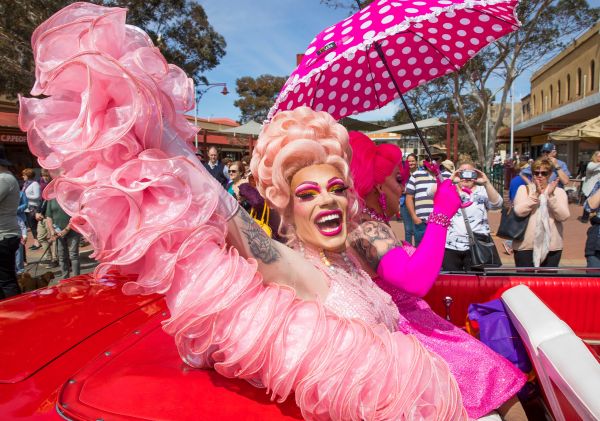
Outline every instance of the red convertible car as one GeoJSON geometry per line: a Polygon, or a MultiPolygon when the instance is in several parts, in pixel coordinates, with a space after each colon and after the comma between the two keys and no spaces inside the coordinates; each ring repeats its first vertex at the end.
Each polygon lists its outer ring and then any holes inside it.
{"type": "MultiPolygon", "coordinates": [[[[301,419],[301,413],[291,398],[281,405],[271,401],[269,395],[243,381],[226,379],[212,371],[193,369],[183,363],[177,352],[173,339],[161,330],[161,321],[169,316],[163,295],[125,296],[120,287],[129,279],[115,274],[100,279],[81,276],[0,302],[0,419],[9,420],[89,419],[94,420],[179,420],[202,419],[237,420],[268,420],[301,419]]],[[[561,420],[600,418],[600,368],[596,352],[600,344],[600,273],[589,270],[517,271],[510,269],[478,274],[442,274],[426,298],[435,311],[458,325],[464,325],[468,304],[487,301],[501,296],[513,321],[529,352],[542,390],[538,415],[561,420]]]]}

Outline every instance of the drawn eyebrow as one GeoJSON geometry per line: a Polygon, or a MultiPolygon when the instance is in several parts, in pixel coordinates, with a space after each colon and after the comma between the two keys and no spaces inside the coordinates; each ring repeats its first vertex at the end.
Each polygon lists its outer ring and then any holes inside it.
{"type": "Polygon", "coordinates": [[[330,179],[327,184],[327,189],[328,189],[333,185],[340,184],[345,185],[344,181],[340,178],[339,177],[335,177],[331,179],[330,179]]]}

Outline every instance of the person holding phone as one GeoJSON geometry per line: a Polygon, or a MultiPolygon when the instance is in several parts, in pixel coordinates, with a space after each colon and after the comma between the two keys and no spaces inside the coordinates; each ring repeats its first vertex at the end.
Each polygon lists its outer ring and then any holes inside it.
{"type": "Polygon", "coordinates": [[[466,216],[473,232],[486,235],[490,234],[487,211],[491,209],[500,209],[503,203],[502,197],[495,189],[484,172],[475,168],[472,161],[461,161],[457,170],[452,175],[452,179],[462,190],[461,197],[464,203],[471,202],[471,204],[463,209],[465,217],[462,212],[457,212],[454,216],[446,238],[445,252],[442,269],[446,271],[472,271],[469,236],[465,222],[466,216]]]}

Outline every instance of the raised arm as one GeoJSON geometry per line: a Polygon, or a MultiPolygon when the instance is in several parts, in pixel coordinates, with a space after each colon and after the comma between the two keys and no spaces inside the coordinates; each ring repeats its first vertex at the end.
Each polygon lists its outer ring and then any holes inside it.
{"type": "Polygon", "coordinates": [[[566,193],[564,189],[558,188],[554,185],[550,185],[547,190],[548,194],[548,208],[555,220],[561,222],[566,220],[570,215],[568,203],[568,198],[566,193]]]}
{"type": "Polygon", "coordinates": [[[520,186],[515,197],[514,202],[514,211],[517,216],[522,217],[529,215],[539,204],[539,196],[536,190],[535,185],[531,184],[520,186]]]}
{"type": "Polygon", "coordinates": [[[567,167],[565,166],[564,168],[556,158],[551,158],[551,161],[554,166],[554,170],[557,175],[557,176],[561,183],[565,186],[569,183],[570,179],[570,173],[567,167]]]}
{"type": "Polygon", "coordinates": [[[599,189],[587,199],[587,206],[593,211],[597,210],[600,206],[600,189],[599,189]]]}
{"type": "Polygon", "coordinates": [[[453,216],[460,206],[461,202],[455,187],[450,180],[446,180],[438,187],[434,201],[434,209],[429,219],[423,240],[413,255],[409,256],[405,250],[401,247],[392,230],[383,224],[372,221],[362,224],[359,231],[351,236],[352,246],[370,265],[384,281],[413,295],[424,296],[429,290],[437,278],[442,264],[444,254],[447,229],[453,216]]]}
{"type": "Polygon", "coordinates": [[[318,297],[323,301],[326,297],[328,292],[328,285],[322,273],[312,265],[307,263],[303,256],[285,245],[270,238],[265,232],[243,208],[239,207],[228,223],[228,229],[227,242],[238,250],[241,256],[257,260],[259,270],[263,276],[265,283],[273,282],[291,287],[295,290],[298,297],[307,300],[313,300],[318,297]]]}

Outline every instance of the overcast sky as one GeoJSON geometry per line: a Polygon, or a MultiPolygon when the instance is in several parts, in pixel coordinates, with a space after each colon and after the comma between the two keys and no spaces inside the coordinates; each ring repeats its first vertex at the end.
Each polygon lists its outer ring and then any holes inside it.
{"type": "MultiPolygon", "coordinates": [[[[278,76],[288,76],[295,68],[296,54],[303,53],[314,36],[327,27],[347,17],[350,12],[346,9],[333,9],[321,4],[319,0],[200,0],[208,16],[209,21],[218,33],[224,36],[227,42],[226,53],[220,64],[206,75],[210,82],[226,82],[230,93],[226,96],[220,95],[220,88],[213,88],[202,97],[198,113],[200,117],[227,117],[235,120],[239,119],[239,109],[232,104],[237,99],[235,80],[244,76],[256,77],[262,74],[270,74],[278,76]]],[[[398,108],[397,103],[391,103],[382,109],[356,116],[364,120],[378,120],[391,118],[398,108]]],[[[515,95],[516,99],[529,93],[529,73],[515,85],[515,95]]],[[[588,0],[589,4],[596,7],[600,6],[600,0],[588,0]]]]}

